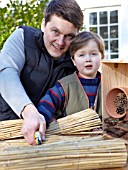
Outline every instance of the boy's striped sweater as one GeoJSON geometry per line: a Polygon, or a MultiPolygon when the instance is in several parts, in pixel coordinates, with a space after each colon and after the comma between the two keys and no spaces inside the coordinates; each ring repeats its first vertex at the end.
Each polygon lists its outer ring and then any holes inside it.
{"type": "MultiPolygon", "coordinates": [[[[48,126],[52,118],[58,110],[62,111],[64,107],[65,99],[65,93],[63,89],[63,88],[59,82],[57,82],[54,86],[47,91],[45,96],[41,99],[37,107],[38,110],[45,118],[47,126],[48,126]]],[[[78,79],[79,78],[82,85],[83,86],[86,93],[88,97],[89,101],[89,106],[93,108],[97,91],[99,84],[101,81],[101,75],[98,71],[95,79],[86,79],[78,75],[78,79]]]]}

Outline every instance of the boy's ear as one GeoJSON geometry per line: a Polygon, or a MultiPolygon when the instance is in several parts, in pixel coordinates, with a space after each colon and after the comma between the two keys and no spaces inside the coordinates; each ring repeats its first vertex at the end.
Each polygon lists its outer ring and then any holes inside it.
{"type": "Polygon", "coordinates": [[[105,57],[105,55],[102,55],[102,59],[106,58],[105,57]]]}
{"type": "Polygon", "coordinates": [[[75,67],[76,65],[76,64],[73,58],[71,58],[71,59],[73,63],[75,67]]]}
{"type": "Polygon", "coordinates": [[[45,19],[43,17],[41,25],[41,31],[44,32],[45,23],[45,19]]]}

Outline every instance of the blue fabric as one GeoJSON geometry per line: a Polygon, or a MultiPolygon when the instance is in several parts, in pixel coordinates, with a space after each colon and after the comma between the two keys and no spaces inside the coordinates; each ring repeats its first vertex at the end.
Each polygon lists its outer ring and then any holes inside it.
{"type": "Polygon", "coordinates": [[[101,80],[101,77],[99,72],[98,72],[95,79],[88,79],[80,78],[80,81],[89,99],[89,105],[90,107],[94,107],[94,104],[97,93],[97,89],[101,80]]]}

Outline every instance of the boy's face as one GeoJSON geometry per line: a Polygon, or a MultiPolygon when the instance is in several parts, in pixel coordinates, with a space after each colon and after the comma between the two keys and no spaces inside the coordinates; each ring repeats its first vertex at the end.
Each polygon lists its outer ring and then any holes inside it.
{"type": "Polygon", "coordinates": [[[44,38],[44,43],[47,50],[50,55],[55,58],[61,57],[69,48],[70,45],[74,37],[76,36],[77,32],[77,28],[71,23],[55,15],[53,15],[50,20],[47,24],[43,24],[44,38]]]}
{"type": "Polygon", "coordinates": [[[76,52],[74,56],[74,59],[72,59],[74,64],[77,68],[79,72],[79,74],[83,77],[88,79],[95,78],[97,72],[100,66],[101,61],[102,57],[101,52],[100,54],[99,49],[97,43],[92,39],[93,40],[89,40],[85,46],[78,50],[76,52]]]}

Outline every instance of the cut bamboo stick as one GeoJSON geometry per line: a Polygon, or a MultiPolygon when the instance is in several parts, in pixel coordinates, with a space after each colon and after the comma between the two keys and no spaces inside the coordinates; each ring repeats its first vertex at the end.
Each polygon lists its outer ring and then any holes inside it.
{"type": "MultiPolygon", "coordinates": [[[[95,131],[95,129],[99,129],[101,126],[101,121],[98,115],[95,111],[91,109],[87,109],[80,112],[76,113],[73,114],[57,120],[58,121],[51,122],[49,127],[46,132],[46,134],[59,135],[88,135],[97,134],[101,134],[103,133],[101,129],[101,131],[95,131]]],[[[18,119],[16,120],[1,121],[0,124],[0,140],[15,139],[23,137],[21,131],[23,120],[21,119],[18,119]]]]}
{"type": "MultiPolygon", "coordinates": [[[[77,140],[86,139],[86,141],[89,141],[93,139],[95,141],[102,140],[104,139],[102,135],[97,135],[92,137],[94,138],[92,138],[91,139],[89,135],[83,136],[73,136],[67,135],[69,136],[62,135],[64,136],[56,135],[46,135],[46,137],[44,141],[41,143],[45,144],[58,142],[65,141],[72,141],[72,142],[77,140]]],[[[0,141],[0,149],[4,147],[11,146],[31,146],[24,140],[26,139],[10,139],[8,140],[0,141]]]]}

